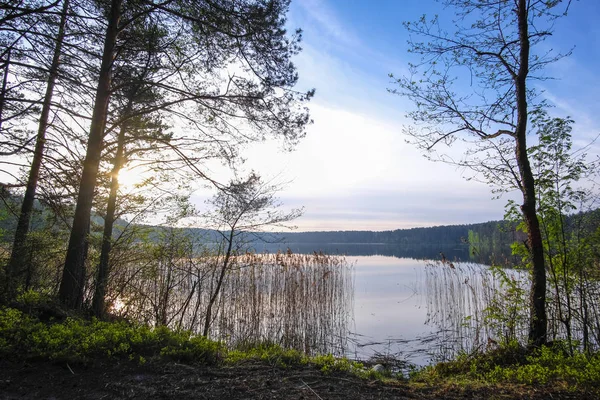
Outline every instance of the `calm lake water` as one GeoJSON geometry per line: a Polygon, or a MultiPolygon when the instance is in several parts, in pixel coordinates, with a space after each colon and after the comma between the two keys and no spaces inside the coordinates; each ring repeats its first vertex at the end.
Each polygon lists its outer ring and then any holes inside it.
{"type": "Polygon", "coordinates": [[[377,353],[398,356],[410,355],[413,361],[422,363],[427,361],[427,355],[418,353],[421,339],[429,337],[438,329],[427,324],[428,316],[425,282],[425,272],[426,262],[413,259],[384,256],[356,256],[347,258],[355,264],[354,283],[354,319],[350,327],[350,339],[351,343],[347,352],[357,358],[368,358],[377,353]]]}
{"type": "MultiPolygon", "coordinates": [[[[342,350],[349,358],[368,359],[374,356],[387,356],[408,361],[418,365],[426,365],[434,359],[443,359],[445,354],[457,349],[447,348],[453,343],[464,348],[465,330],[469,326],[463,323],[477,307],[478,295],[485,287],[496,286],[487,266],[471,262],[457,262],[469,257],[468,248],[463,247],[445,248],[440,253],[440,246],[426,246],[408,249],[395,246],[365,244],[361,245],[335,244],[290,244],[289,248],[294,252],[307,253],[316,246],[329,254],[345,254],[347,259],[353,266],[353,306],[347,326],[348,334],[346,348],[342,350]],[[442,255],[447,262],[441,263],[442,255]]],[[[483,334],[478,340],[483,340],[483,334]]]]}

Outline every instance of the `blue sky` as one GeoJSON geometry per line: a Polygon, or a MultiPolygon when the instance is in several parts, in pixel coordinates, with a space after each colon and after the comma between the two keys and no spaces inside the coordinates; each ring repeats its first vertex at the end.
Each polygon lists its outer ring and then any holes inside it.
{"type": "MultiPolygon", "coordinates": [[[[383,230],[424,226],[481,222],[502,218],[508,198],[519,199],[518,194],[508,194],[495,201],[488,185],[463,178],[470,173],[449,165],[426,160],[416,148],[406,143],[401,128],[411,122],[405,118],[412,105],[408,100],[386,93],[391,84],[387,74],[403,75],[413,57],[407,53],[407,34],[402,25],[402,21],[414,21],[424,14],[438,14],[442,20],[451,21],[452,13],[437,2],[430,0],[293,0],[289,15],[289,28],[301,27],[304,32],[303,51],[295,60],[300,76],[300,89],[316,88],[316,95],[310,106],[314,124],[308,128],[307,136],[292,153],[281,152],[279,144],[271,142],[253,146],[245,152],[247,169],[255,169],[267,178],[289,182],[279,196],[287,208],[305,206],[305,215],[295,222],[300,230],[383,230]]],[[[600,29],[597,21],[600,16],[600,0],[583,0],[573,2],[568,16],[556,22],[555,35],[546,42],[548,48],[566,52],[574,46],[573,55],[549,67],[547,74],[557,79],[538,83],[544,95],[555,106],[550,113],[560,116],[570,115],[577,122],[573,133],[576,144],[585,145],[600,132],[600,101],[596,90],[600,87],[597,71],[600,54],[600,29]]]]}

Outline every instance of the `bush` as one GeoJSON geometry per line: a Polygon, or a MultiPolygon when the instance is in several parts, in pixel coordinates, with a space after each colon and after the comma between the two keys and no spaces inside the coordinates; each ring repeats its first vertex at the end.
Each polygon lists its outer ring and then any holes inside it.
{"type": "Polygon", "coordinates": [[[511,382],[529,384],[553,384],[573,388],[581,386],[588,387],[598,387],[600,383],[600,355],[597,353],[593,355],[588,355],[578,352],[570,356],[560,349],[549,347],[542,347],[526,357],[526,362],[505,367],[498,366],[485,374],[485,378],[492,382],[511,382]]]}

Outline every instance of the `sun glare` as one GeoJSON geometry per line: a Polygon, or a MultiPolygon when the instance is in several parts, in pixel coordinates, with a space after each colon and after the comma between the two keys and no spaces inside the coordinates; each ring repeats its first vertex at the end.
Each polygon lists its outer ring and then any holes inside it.
{"type": "Polygon", "coordinates": [[[126,304],[119,298],[117,298],[113,303],[110,308],[111,311],[115,313],[119,313],[125,306],[126,304]]]}
{"type": "Polygon", "coordinates": [[[120,188],[126,190],[130,190],[134,188],[136,184],[138,184],[142,182],[144,178],[140,170],[132,169],[128,168],[124,168],[119,171],[118,178],[120,188]]]}

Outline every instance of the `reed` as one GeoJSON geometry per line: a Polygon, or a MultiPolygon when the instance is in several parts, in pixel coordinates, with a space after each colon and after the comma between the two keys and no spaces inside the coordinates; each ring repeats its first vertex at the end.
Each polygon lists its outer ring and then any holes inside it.
{"type": "Polygon", "coordinates": [[[453,359],[460,353],[470,353],[488,349],[501,341],[508,341],[525,337],[527,332],[527,321],[524,315],[527,295],[524,285],[523,273],[516,270],[504,270],[497,268],[490,268],[480,264],[439,262],[432,261],[426,264],[425,283],[425,292],[427,304],[427,324],[434,326],[437,330],[436,344],[431,346],[433,358],[441,361],[453,359]]]}
{"type": "MultiPolygon", "coordinates": [[[[518,343],[527,345],[529,313],[528,305],[529,287],[529,275],[526,271],[458,262],[450,267],[448,262],[431,262],[426,265],[425,284],[425,296],[427,300],[428,318],[427,323],[437,328],[438,334],[432,347],[434,359],[443,361],[452,359],[461,353],[471,354],[479,351],[493,349],[503,344],[518,343]]],[[[600,316],[597,300],[600,295],[600,281],[592,277],[572,274],[567,285],[550,279],[551,285],[547,291],[548,343],[563,342],[570,354],[577,350],[591,352],[600,349],[600,316]],[[565,310],[568,305],[571,312],[568,328],[564,321],[565,310]],[[560,284],[560,291],[552,289],[560,284]]]]}
{"type": "MultiPolygon", "coordinates": [[[[208,335],[212,339],[221,340],[233,347],[266,342],[298,350],[310,355],[329,353],[343,355],[347,345],[348,324],[353,315],[353,267],[343,256],[332,256],[321,253],[297,254],[288,251],[271,254],[245,253],[232,258],[212,309],[208,335]]],[[[208,304],[215,293],[215,285],[219,274],[220,256],[206,253],[198,257],[165,257],[140,269],[139,265],[129,268],[129,278],[125,289],[121,291],[119,313],[143,322],[201,333],[208,304]]]]}

